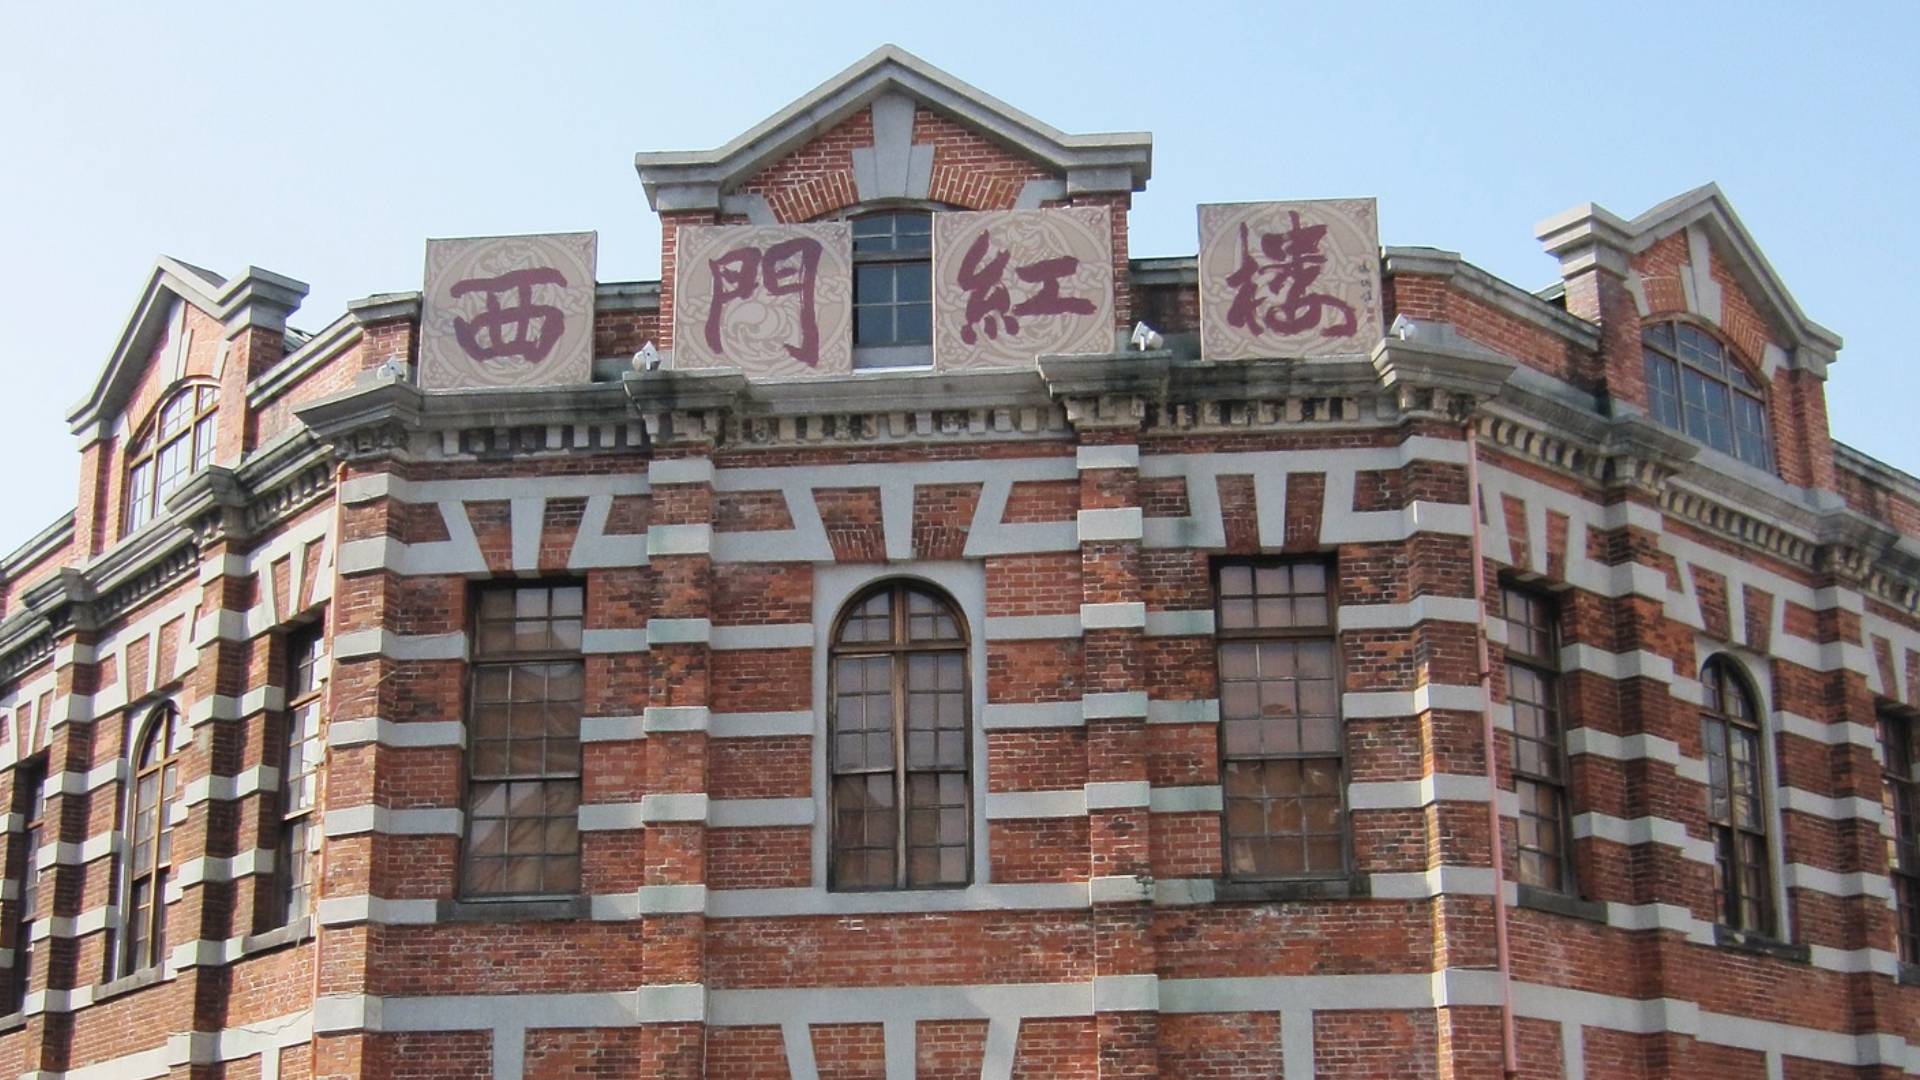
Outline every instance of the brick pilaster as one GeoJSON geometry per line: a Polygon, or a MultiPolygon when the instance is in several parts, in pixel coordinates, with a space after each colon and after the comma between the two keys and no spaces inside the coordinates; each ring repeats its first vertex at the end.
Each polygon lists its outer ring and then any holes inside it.
{"type": "MultiPolygon", "coordinates": [[[[704,896],[707,879],[708,725],[712,697],[710,643],[713,612],[712,532],[714,521],[711,443],[703,433],[672,442],[650,463],[651,515],[646,538],[653,579],[653,603],[646,622],[650,673],[644,712],[646,793],[642,798],[644,896],[665,898],[644,907],[643,944],[647,984],[657,986],[705,987],[705,908],[690,899],[704,896]]],[[[651,1077],[694,1080],[704,1071],[705,1023],[682,1020],[648,1025],[643,1042],[654,1065],[651,1077]]]]}
{"type": "Polygon", "coordinates": [[[1149,747],[1145,722],[1148,694],[1144,669],[1145,591],[1140,571],[1142,530],[1137,422],[1115,426],[1080,426],[1078,525],[1081,559],[1083,651],[1082,692],[1086,728],[1088,830],[1094,948],[1094,1001],[1099,1074],[1103,1077],[1159,1077],[1157,960],[1153,937],[1149,747]]]}

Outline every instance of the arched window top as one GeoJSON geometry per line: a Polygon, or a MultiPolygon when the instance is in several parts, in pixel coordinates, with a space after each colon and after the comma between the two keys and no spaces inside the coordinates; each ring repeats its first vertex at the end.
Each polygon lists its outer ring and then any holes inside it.
{"type": "Polygon", "coordinates": [[[1643,329],[1643,352],[1650,407],[1655,420],[1759,469],[1773,470],[1765,386],[1719,339],[1692,323],[1666,320],[1643,329]]]}
{"type": "Polygon", "coordinates": [[[971,698],[965,621],[953,601],[942,592],[918,582],[896,579],[877,584],[855,596],[842,610],[835,624],[829,666],[829,754],[831,817],[830,887],[857,890],[965,886],[971,877],[971,698]]]}
{"type": "Polygon", "coordinates": [[[925,646],[965,646],[965,622],[950,599],[933,587],[898,579],[871,587],[843,607],[835,644],[865,651],[873,648],[925,646]]]}
{"type": "Polygon", "coordinates": [[[1734,660],[1723,655],[1716,655],[1708,660],[1702,668],[1701,679],[1704,690],[1704,708],[1708,711],[1747,725],[1757,725],[1759,714],[1752,688],[1745,674],[1734,660]]]}
{"type": "Polygon", "coordinates": [[[212,463],[217,441],[218,386],[208,381],[191,381],[176,388],[162,399],[130,442],[126,457],[125,504],[121,534],[129,533],[157,517],[168,496],[187,478],[212,463]]]}
{"type": "Polygon", "coordinates": [[[139,738],[133,757],[136,770],[145,770],[171,756],[178,713],[168,704],[156,709],[148,718],[139,738]]]}

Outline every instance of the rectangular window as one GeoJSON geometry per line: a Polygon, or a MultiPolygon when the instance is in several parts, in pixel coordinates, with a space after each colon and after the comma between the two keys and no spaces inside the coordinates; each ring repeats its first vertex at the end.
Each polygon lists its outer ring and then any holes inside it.
{"type": "Polygon", "coordinates": [[[470,695],[466,841],[463,856],[463,893],[470,897],[547,896],[577,893],[581,885],[578,813],[581,786],[579,724],[583,685],[582,639],[584,590],[580,584],[489,585],[477,593],[470,695]]]}
{"type": "Polygon", "coordinates": [[[1920,741],[1915,739],[1913,719],[1883,713],[1880,723],[1885,760],[1884,773],[1886,811],[1893,827],[1889,840],[1888,863],[1895,900],[1898,955],[1903,964],[1920,964],[1920,761],[1915,760],[1920,741]]]}
{"type": "Polygon", "coordinates": [[[1244,881],[1342,876],[1346,869],[1343,768],[1344,739],[1339,708],[1340,680],[1334,628],[1331,568],[1322,561],[1245,561],[1220,564],[1216,586],[1225,856],[1228,875],[1244,881]]]}
{"type": "Polygon", "coordinates": [[[931,216],[927,211],[907,210],[866,216],[852,220],[854,271],[853,299],[855,366],[861,368],[923,365],[930,362],[928,347],[931,342],[931,216]]]}
{"type": "Polygon", "coordinates": [[[44,756],[21,763],[14,771],[13,811],[21,815],[25,823],[23,831],[18,835],[10,876],[16,883],[17,906],[12,939],[13,965],[10,974],[10,989],[5,1012],[20,1012],[30,989],[33,969],[37,959],[33,932],[37,916],[39,885],[37,853],[45,834],[45,798],[46,760],[44,756]]]}
{"type": "Polygon", "coordinates": [[[1513,713],[1514,735],[1513,777],[1519,808],[1516,872],[1520,882],[1569,894],[1575,892],[1570,857],[1570,820],[1566,784],[1566,765],[1557,687],[1558,643],[1552,603],[1537,594],[1509,587],[1502,590],[1503,615],[1507,626],[1506,666],[1508,699],[1513,713]]]}
{"type": "Polygon", "coordinates": [[[319,677],[325,648],[323,626],[316,624],[298,629],[288,636],[285,685],[287,701],[286,753],[284,758],[280,832],[277,857],[278,903],[276,925],[286,925],[305,918],[311,911],[313,819],[317,800],[318,773],[323,754],[320,733],[323,683],[319,677]]]}

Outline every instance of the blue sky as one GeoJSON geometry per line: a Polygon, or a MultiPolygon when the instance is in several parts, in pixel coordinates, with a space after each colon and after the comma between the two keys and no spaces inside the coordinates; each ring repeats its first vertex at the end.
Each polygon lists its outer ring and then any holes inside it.
{"type": "Polygon", "coordinates": [[[1806,313],[1847,339],[1828,387],[1835,436],[1902,468],[1920,472],[1920,440],[1910,425],[1920,396],[1905,254],[1920,250],[1920,219],[1909,203],[1920,184],[1920,66],[1912,58],[1920,5],[1743,4],[1738,20],[1709,4],[1231,5],[1196,3],[869,5],[350,3],[233,6],[0,3],[0,105],[6,152],[0,159],[0,355],[8,422],[0,425],[0,460],[12,462],[3,552],[72,506],[78,458],[63,415],[91,384],[159,252],[228,273],[251,263],[310,282],[313,290],[294,325],[317,330],[358,295],[419,287],[425,237],[595,228],[603,281],[658,276],[658,231],[630,163],[633,151],[717,146],[887,40],[1066,131],[1151,130],[1156,173],[1131,215],[1133,255],[1192,254],[1198,202],[1377,195],[1384,243],[1446,247],[1513,283],[1536,289],[1557,276],[1532,235],[1535,221],[1588,200],[1627,216],[1710,179],[1719,182],[1806,313]]]}

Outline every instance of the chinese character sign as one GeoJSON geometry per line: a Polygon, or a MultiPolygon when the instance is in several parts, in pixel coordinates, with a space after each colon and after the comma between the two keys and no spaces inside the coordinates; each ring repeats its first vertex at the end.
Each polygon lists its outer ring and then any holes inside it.
{"type": "Polygon", "coordinates": [[[427,241],[419,373],[422,388],[436,390],[590,383],[591,373],[597,235],[590,232],[427,241]]]}
{"type": "Polygon", "coordinates": [[[677,230],[673,327],[675,368],[733,368],[755,377],[802,377],[851,371],[852,304],[851,229],[843,223],[797,225],[683,226],[677,230]]]}
{"type": "Polygon", "coordinates": [[[1199,206],[1200,249],[1199,260],[1202,357],[1215,360],[1367,354],[1381,336],[1381,293],[1376,203],[1372,198],[1199,206]]]}
{"type": "Polygon", "coordinates": [[[1033,367],[1040,355],[1111,353],[1115,346],[1111,218],[1104,207],[935,213],[934,217],[934,363],[941,371],[999,367],[1033,367]]]}

